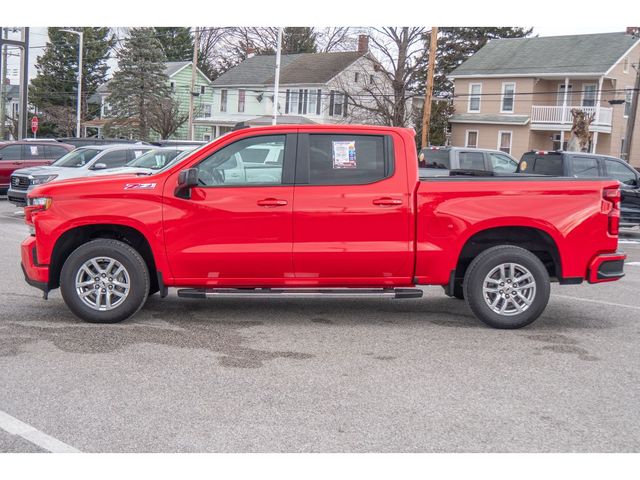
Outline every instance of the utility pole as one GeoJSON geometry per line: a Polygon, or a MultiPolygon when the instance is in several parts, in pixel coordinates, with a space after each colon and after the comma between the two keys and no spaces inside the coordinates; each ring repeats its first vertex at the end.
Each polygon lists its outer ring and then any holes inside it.
{"type": "Polygon", "coordinates": [[[81,131],[82,111],[82,90],[83,68],[83,32],[74,30],[61,29],[61,31],[78,35],[79,39],[78,71],[77,90],[76,125],[76,137],[78,138],[82,137],[81,131]]]}
{"type": "MultiPolygon", "coordinates": [[[[7,69],[8,57],[8,50],[6,46],[0,46],[2,57],[0,69],[0,141],[5,139],[6,108],[6,88],[5,81],[7,69]]],[[[3,27],[0,34],[2,39],[6,38],[8,35],[8,28],[3,27]]]]}
{"type": "Polygon", "coordinates": [[[422,133],[421,142],[421,148],[427,148],[428,144],[431,114],[431,110],[433,87],[434,70],[436,57],[437,41],[438,27],[432,27],[430,39],[430,46],[428,71],[426,80],[426,84],[423,113],[422,133]]]}
{"type": "Polygon", "coordinates": [[[636,78],[634,88],[632,92],[632,103],[627,122],[624,141],[624,150],[622,153],[623,158],[627,163],[631,163],[632,144],[635,125],[639,102],[638,98],[640,95],[640,58],[637,66],[635,66],[636,72],[636,78]]]}
{"type": "Polygon", "coordinates": [[[195,91],[195,86],[197,70],[198,57],[199,31],[199,27],[195,27],[194,44],[191,81],[190,88],[189,109],[188,132],[187,140],[193,140],[194,128],[194,100],[196,92],[195,91]]]}
{"type": "Polygon", "coordinates": [[[273,109],[273,114],[272,124],[275,125],[277,124],[278,107],[279,89],[280,69],[283,28],[278,28],[277,48],[276,53],[275,78],[274,86],[273,109]]]}

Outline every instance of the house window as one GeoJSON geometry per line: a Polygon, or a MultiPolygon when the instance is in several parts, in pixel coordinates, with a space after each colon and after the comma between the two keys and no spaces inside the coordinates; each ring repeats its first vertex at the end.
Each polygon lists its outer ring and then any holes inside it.
{"type": "Polygon", "coordinates": [[[306,114],[307,112],[308,93],[308,89],[300,89],[299,92],[298,113],[299,114],[306,114]]]}
{"type": "Polygon", "coordinates": [[[170,88],[172,92],[175,92],[175,83],[176,82],[172,81],[170,83],[170,88]]]}
{"type": "Polygon", "coordinates": [[[512,136],[512,131],[498,131],[498,150],[508,154],[512,153],[511,152],[512,136]]]}
{"type": "Polygon", "coordinates": [[[467,130],[466,133],[466,139],[465,146],[468,148],[477,148],[478,144],[478,138],[479,132],[474,130],[467,130]]]}
{"type": "Polygon", "coordinates": [[[331,90],[330,95],[329,116],[347,116],[347,96],[337,91],[331,90]]]}
{"type": "Polygon", "coordinates": [[[299,94],[298,90],[291,90],[290,92],[290,96],[289,105],[287,110],[286,113],[293,113],[297,112],[299,100],[299,94]]]}
{"type": "Polygon", "coordinates": [[[568,141],[566,141],[563,143],[561,142],[562,136],[559,132],[558,134],[554,134],[553,139],[553,144],[552,149],[557,151],[560,150],[566,150],[568,141]]]}
{"type": "Polygon", "coordinates": [[[469,97],[468,112],[480,112],[480,109],[482,84],[478,83],[474,83],[469,85],[469,97]]]}
{"type": "Polygon", "coordinates": [[[557,105],[564,105],[565,88],[567,92],[567,105],[571,105],[572,99],[572,95],[573,85],[571,84],[566,85],[563,83],[559,85],[557,100],[557,105]]]}
{"type": "Polygon", "coordinates": [[[369,83],[371,84],[375,84],[375,78],[373,74],[372,74],[370,75],[369,76],[369,83]]]}
{"type": "Polygon", "coordinates": [[[624,117],[628,117],[631,111],[631,107],[633,96],[633,88],[631,87],[625,87],[625,94],[624,113],[624,117]]]}
{"type": "Polygon", "coordinates": [[[200,86],[200,94],[203,95],[206,93],[206,87],[204,86],[200,86]]]}
{"type": "Polygon", "coordinates": [[[211,117],[212,115],[212,105],[208,103],[204,103],[206,104],[202,104],[201,115],[203,117],[211,117]]]}
{"type": "Polygon", "coordinates": [[[583,90],[582,99],[582,107],[595,107],[596,103],[597,95],[597,84],[584,84],[582,90],[583,90]]]}
{"type": "Polygon", "coordinates": [[[244,90],[239,90],[238,93],[238,112],[241,113],[245,112],[246,95],[246,91],[244,90]]]}
{"type": "Polygon", "coordinates": [[[628,73],[629,71],[629,65],[630,63],[629,56],[627,56],[624,58],[623,65],[623,73],[628,73]]]}
{"type": "Polygon", "coordinates": [[[354,82],[357,83],[359,82],[359,72],[355,72],[354,77],[354,82]]]}
{"type": "Polygon", "coordinates": [[[211,140],[211,134],[209,133],[204,133],[202,139],[206,142],[210,142],[211,140]]]}
{"type": "Polygon", "coordinates": [[[221,90],[220,107],[220,112],[227,112],[227,96],[228,92],[226,89],[222,89],[224,90],[221,90]]]}
{"type": "Polygon", "coordinates": [[[321,111],[321,101],[322,91],[319,89],[313,89],[309,91],[308,96],[307,109],[307,113],[312,114],[320,115],[321,111]]]}
{"type": "Polygon", "coordinates": [[[513,113],[514,111],[515,87],[515,83],[502,83],[502,96],[501,113],[513,113]]]}

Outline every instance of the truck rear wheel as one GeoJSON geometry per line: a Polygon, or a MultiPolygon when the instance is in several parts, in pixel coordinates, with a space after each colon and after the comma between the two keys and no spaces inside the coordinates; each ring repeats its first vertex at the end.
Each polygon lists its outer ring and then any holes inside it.
{"type": "Polygon", "coordinates": [[[110,239],[96,239],[80,246],[68,257],[63,266],[60,279],[60,286],[63,299],[71,311],[82,320],[93,323],[114,323],[122,321],[134,315],[145,303],[150,287],[149,273],[146,264],[140,254],[133,248],[125,243],[110,239]]]}
{"type": "Polygon", "coordinates": [[[480,320],[491,327],[503,329],[514,329],[523,327],[535,321],[542,313],[548,303],[550,292],[550,282],[548,274],[543,264],[533,253],[520,247],[509,245],[503,245],[490,248],[479,254],[471,263],[466,273],[463,286],[465,299],[473,312],[480,320]]]}

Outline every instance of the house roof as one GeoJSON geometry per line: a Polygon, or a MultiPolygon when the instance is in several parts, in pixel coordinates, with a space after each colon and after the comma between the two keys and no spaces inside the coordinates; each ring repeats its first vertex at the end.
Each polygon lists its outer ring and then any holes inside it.
{"type": "Polygon", "coordinates": [[[590,74],[603,75],[622,58],[639,40],[623,32],[611,33],[525,38],[491,40],[483,47],[450,74],[450,78],[473,76],[496,76],[536,74],[590,74]]]}
{"type": "MultiPolygon", "coordinates": [[[[281,56],[280,84],[325,84],[358,59],[363,56],[362,52],[348,52],[305,53],[285,55],[281,56]]],[[[213,82],[212,86],[232,86],[266,85],[274,83],[275,55],[258,55],[247,59],[223,74],[213,82]]]]}

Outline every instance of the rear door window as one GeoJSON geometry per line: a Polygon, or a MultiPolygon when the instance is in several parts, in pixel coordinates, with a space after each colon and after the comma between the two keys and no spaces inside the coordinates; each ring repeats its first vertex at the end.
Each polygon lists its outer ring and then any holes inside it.
{"type": "Polygon", "coordinates": [[[108,152],[98,159],[96,163],[102,164],[106,165],[106,168],[110,168],[119,167],[124,165],[128,162],[127,150],[117,150],[108,152]]]}
{"type": "Polygon", "coordinates": [[[523,155],[522,159],[519,165],[518,171],[525,173],[531,173],[543,175],[562,176],[563,174],[563,170],[562,155],[556,153],[544,154],[528,153],[523,155]]]}
{"type": "Polygon", "coordinates": [[[480,152],[470,152],[462,151],[457,155],[459,155],[460,169],[480,170],[482,171],[486,170],[484,162],[484,153],[480,152]]]}
{"type": "Polygon", "coordinates": [[[605,159],[606,176],[613,178],[625,185],[634,186],[636,185],[636,175],[634,171],[628,166],[619,161],[611,159],[605,159]]]}
{"type": "Polygon", "coordinates": [[[45,154],[48,159],[54,160],[59,158],[63,156],[67,153],[67,149],[63,147],[57,146],[46,146],[45,149],[45,154]]]}
{"type": "Polygon", "coordinates": [[[450,150],[432,149],[423,149],[420,153],[419,168],[451,169],[450,160],[450,150]]]}
{"type": "Polygon", "coordinates": [[[599,172],[598,163],[597,159],[593,157],[581,156],[576,156],[572,158],[571,164],[572,168],[573,176],[578,178],[589,177],[599,177],[599,172]]]}
{"type": "Polygon", "coordinates": [[[0,160],[22,160],[22,145],[10,145],[3,147],[5,148],[0,148],[0,160]]]}
{"type": "Polygon", "coordinates": [[[393,167],[392,148],[388,148],[392,141],[390,137],[378,135],[309,134],[309,185],[330,185],[367,184],[376,182],[392,175],[393,167]]]}
{"type": "Polygon", "coordinates": [[[24,149],[23,153],[26,160],[40,160],[45,158],[45,146],[41,145],[23,145],[24,149]]]}

